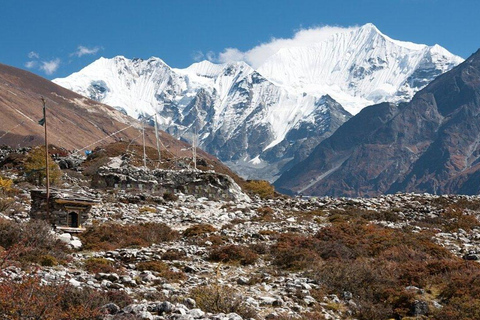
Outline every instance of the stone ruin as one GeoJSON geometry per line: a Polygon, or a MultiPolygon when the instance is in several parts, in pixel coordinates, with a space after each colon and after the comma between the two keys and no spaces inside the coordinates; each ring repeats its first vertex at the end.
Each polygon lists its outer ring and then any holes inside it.
{"type": "Polygon", "coordinates": [[[128,166],[123,166],[118,168],[108,167],[105,166],[100,168],[92,178],[92,188],[112,189],[155,194],[153,193],[162,194],[168,193],[175,194],[181,193],[197,197],[204,197],[210,200],[239,201],[250,201],[249,197],[243,193],[241,189],[230,176],[212,171],[188,170],[166,170],[160,169],[152,170],[128,166]]]}
{"type": "Polygon", "coordinates": [[[30,216],[33,219],[40,219],[48,221],[58,229],[70,232],[79,232],[85,229],[81,226],[89,217],[89,213],[93,205],[100,202],[92,195],[85,192],[74,192],[70,190],[64,190],[50,189],[48,205],[49,209],[47,213],[46,189],[31,190],[31,196],[32,202],[30,216]]]}

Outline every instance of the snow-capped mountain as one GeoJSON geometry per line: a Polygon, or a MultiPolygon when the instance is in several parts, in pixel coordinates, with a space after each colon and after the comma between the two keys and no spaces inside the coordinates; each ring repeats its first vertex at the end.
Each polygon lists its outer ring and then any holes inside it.
{"type": "Polygon", "coordinates": [[[131,60],[120,56],[110,59],[101,58],[80,71],[62,79],[54,79],[56,83],[83,95],[112,106],[134,117],[146,117],[158,113],[161,128],[174,135],[191,141],[194,134],[198,135],[199,146],[208,152],[212,153],[243,175],[250,178],[263,178],[272,181],[287,168],[304,159],[318,143],[329,136],[344,122],[367,105],[387,100],[394,101],[406,100],[440,74],[459,64],[463,60],[438,46],[431,47],[393,40],[379,32],[375,26],[368,24],[362,27],[345,29],[320,42],[308,46],[282,49],[270,57],[256,70],[243,62],[216,64],[206,61],[196,63],[185,69],[174,69],[158,58],[131,60]]]}
{"type": "Polygon", "coordinates": [[[282,49],[268,59],[258,68],[258,72],[276,84],[281,86],[293,93],[306,93],[316,96],[328,94],[342,105],[349,113],[356,114],[367,105],[387,101],[393,102],[409,100],[415,92],[422,88],[437,76],[449,70],[463,61],[463,59],[450,53],[438,45],[430,46],[394,40],[383,34],[371,23],[358,28],[349,28],[330,36],[327,40],[307,46],[282,49]]]}

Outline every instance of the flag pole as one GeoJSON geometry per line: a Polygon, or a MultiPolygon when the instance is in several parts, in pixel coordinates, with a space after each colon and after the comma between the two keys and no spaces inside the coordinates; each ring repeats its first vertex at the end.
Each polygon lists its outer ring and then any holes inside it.
{"type": "Polygon", "coordinates": [[[44,97],[42,95],[41,100],[43,105],[44,123],[43,121],[44,126],[45,136],[45,150],[46,172],[46,209],[47,221],[51,222],[50,219],[49,204],[50,188],[49,173],[48,156],[49,158],[48,149],[48,141],[47,130],[46,109],[46,101],[44,97]]]}
{"type": "Polygon", "coordinates": [[[158,167],[160,167],[161,161],[161,154],[159,140],[158,126],[157,119],[157,113],[155,113],[155,118],[154,116],[155,124],[155,131],[156,141],[158,156],[159,160],[158,167]]]}

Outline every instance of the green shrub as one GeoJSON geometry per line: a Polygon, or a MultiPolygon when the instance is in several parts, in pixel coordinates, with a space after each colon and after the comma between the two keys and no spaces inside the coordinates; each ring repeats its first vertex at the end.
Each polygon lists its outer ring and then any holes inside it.
{"type": "Polygon", "coordinates": [[[137,270],[142,271],[148,270],[153,271],[160,273],[164,272],[164,271],[169,269],[168,265],[163,262],[159,261],[148,261],[144,262],[141,262],[137,264],[137,270]]]}
{"type": "Polygon", "coordinates": [[[139,213],[146,213],[144,214],[152,213],[156,213],[157,210],[154,208],[145,206],[139,209],[139,213]]]}
{"type": "MultiPolygon", "coordinates": [[[[27,180],[37,185],[45,185],[44,181],[46,177],[46,173],[45,169],[46,167],[45,150],[45,146],[41,146],[35,148],[31,150],[24,164],[25,168],[25,172],[27,176],[27,180]]],[[[57,184],[61,179],[62,173],[58,165],[48,156],[48,162],[50,183],[53,185],[57,184]]]]}

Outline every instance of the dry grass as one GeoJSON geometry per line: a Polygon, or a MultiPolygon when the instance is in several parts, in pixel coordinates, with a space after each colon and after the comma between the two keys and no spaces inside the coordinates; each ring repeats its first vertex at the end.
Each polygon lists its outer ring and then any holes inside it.
{"type": "Polygon", "coordinates": [[[218,313],[236,313],[242,317],[247,319],[250,318],[258,319],[255,310],[247,306],[243,303],[242,299],[234,289],[229,287],[216,285],[210,285],[208,286],[202,286],[195,288],[190,292],[190,296],[196,301],[197,307],[207,312],[218,313]]]}

